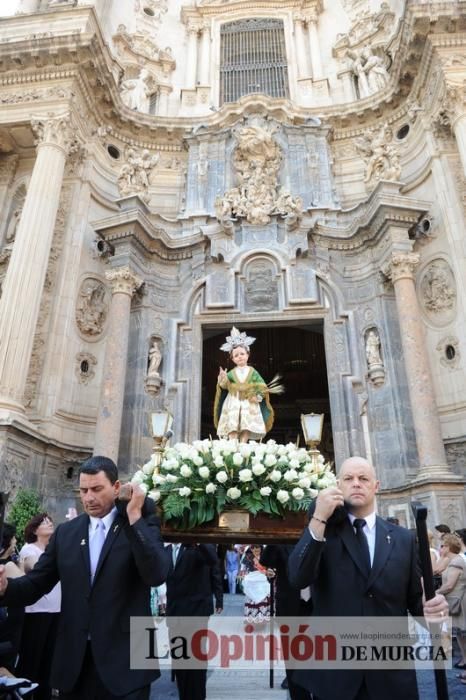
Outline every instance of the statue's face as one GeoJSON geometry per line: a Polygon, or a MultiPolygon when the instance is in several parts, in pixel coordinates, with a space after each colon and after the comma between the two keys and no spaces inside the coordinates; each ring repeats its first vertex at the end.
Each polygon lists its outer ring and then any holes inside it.
{"type": "Polygon", "coordinates": [[[231,355],[232,361],[239,367],[243,367],[247,365],[249,355],[246,349],[240,346],[241,347],[234,348],[231,355]]]}

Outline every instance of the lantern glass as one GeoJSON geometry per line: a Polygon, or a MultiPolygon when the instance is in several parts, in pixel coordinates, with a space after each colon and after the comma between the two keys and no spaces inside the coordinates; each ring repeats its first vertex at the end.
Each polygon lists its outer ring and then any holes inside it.
{"type": "Polygon", "coordinates": [[[150,413],[150,419],[151,431],[154,438],[161,440],[171,428],[173,421],[173,416],[167,411],[158,411],[150,413]]]}
{"type": "Polygon", "coordinates": [[[322,434],[324,414],[318,414],[310,413],[310,414],[301,414],[301,422],[306,444],[316,445],[320,443],[322,434]]]}

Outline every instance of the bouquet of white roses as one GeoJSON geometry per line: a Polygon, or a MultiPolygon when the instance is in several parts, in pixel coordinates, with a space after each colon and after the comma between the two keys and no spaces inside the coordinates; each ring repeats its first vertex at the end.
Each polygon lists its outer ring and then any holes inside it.
{"type": "Polygon", "coordinates": [[[159,470],[155,454],[133,477],[132,482],[140,485],[148,495],[162,506],[164,521],[175,521],[176,525],[185,528],[192,528],[210,521],[228,505],[246,509],[254,515],[261,511],[274,516],[282,516],[288,511],[306,510],[319,490],[334,484],[336,480],[330,464],[326,463],[321,455],[314,461],[308,451],[293,444],[281,445],[272,440],[262,443],[255,442],[239,443],[235,440],[209,440],[195,440],[192,444],[178,443],[164,451],[159,470]]]}

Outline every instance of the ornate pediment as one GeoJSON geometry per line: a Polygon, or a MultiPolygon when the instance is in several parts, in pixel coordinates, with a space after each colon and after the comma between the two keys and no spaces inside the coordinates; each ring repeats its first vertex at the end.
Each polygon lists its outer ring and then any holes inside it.
{"type": "Polygon", "coordinates": [[[383,2],[378,12],[372,12],[368,9],[363,10],[358,14],[354,15],[349,31],[346,33],[337,35],[337,40],[334,46],[333,52],[336,58],[342,58],[348,49],[361,49],[367,45],[377,45],[386,44],[389,38],[393,33],[396,28],[396,15],[391,9],[387,2],[383,2]]]}

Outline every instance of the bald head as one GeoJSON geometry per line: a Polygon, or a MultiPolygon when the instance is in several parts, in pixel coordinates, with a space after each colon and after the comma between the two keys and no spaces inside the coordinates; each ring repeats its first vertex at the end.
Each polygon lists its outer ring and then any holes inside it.
{"type": "Polygon", "coordinates": [[[344,499],[351,513],[358,517],[364,517],[375,511],[375,496],[379,488],[379,484],[373,466],[365,459],[359,456],[355,456],[345,460],[341,465],[338,476],[338,484],[343,494],[344,499]]]}

